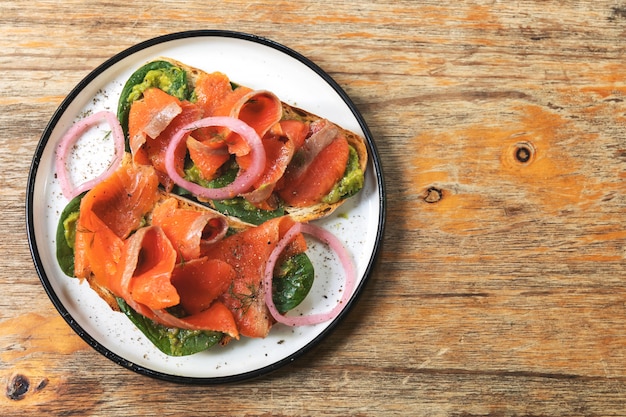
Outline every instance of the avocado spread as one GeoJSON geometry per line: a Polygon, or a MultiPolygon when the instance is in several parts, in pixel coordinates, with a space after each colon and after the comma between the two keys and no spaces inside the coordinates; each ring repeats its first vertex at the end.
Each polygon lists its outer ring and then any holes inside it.
{"type": "MultiPolygon", "coordinates": [[[[259,225],[270,219],[284,215],[285,213],[283,208],[279,207],[273,210],[267,210],[259,209],[242,197],[236,197],[229,200],[215,200],[212,202],[215,209],[220,212],[229,216],[237,217],[241,220],[252,224],[259,225]]],[[[215,179],[208,181],[202,177],[200,171],[195,164],[191,163],[185,168],[185,177],[188,181],[196,183],[208,188],[218,188],[223,187],[235,180],[239,167],[234,160],[227,164],[226,169],[221,175],[215,179]]],[[[187,190],[176,189],[177,193],[186,194],[187,190]]]]}
{"type": "Polygon", "coordinates": [[[166,61],[155,61],[147,64],[135,71],[127,81],[122,90],[118,104],[117,115],[123,130],[125,136],[128,136],[128,119],[131,105],[135,101],[141,98],[144,91],[151,87],[156,87],[181,100],[185,100],[189,98],[189,89],[186,72],[181,68],[177,67],[166,61]]]}
{"type": "Polygon", "coordinates": [[[127,98],[127,101],[132,103],[134,101],[141,98],[143,92],[149,88],[154,87],[161,89],[171,95],[183,100],[187,98],[187,84],[182,80],[184,72],[183,70],[177,67],[169,67],[150,70],[146,73],[141,83],[133,85],[130,93],[127,98]]]}
{"type": "Polygon", "coordinates": [[[355,194],[364,187],[364,174],[359,165],[358,155],[355,149],[351,145],[350,147],[349,160],[343,177],[333,188],[330,193],[325,196],[322,201],[328,204],[332,204],[349,197],[355,194]]]}

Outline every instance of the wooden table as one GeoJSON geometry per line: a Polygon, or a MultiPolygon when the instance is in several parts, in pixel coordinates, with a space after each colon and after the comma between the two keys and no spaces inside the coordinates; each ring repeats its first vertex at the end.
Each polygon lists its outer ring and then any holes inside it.
{"type": "Polygon", "coordinates": [[[548,1],[467,1],[411,0],[391,2],[259,1],[35,1],[1,0],[0,5],[0,109],[1,143],[0,294],[0,410],[2,415],[159,416],[203,415],[292,416],[348,415],[509,416],[609,416],[626,414],[626,73],[626,5],[608,0],[548,1]],[[154,36],[190,29],[230,29],[268,37],[300,52],[324,68],[352,97],[371,129],[381,156],[388,196],[386,233],[380,259],[358,304],[332,334],[302,358],[266,377],[241,383],[204,387],[168,383],[133,373],[99,355],[68,327],[46,296],[33,267],[25,234],[25,190],[31,158],[48,120],[68,92],[94,68],[119,51],[154,36]]]}

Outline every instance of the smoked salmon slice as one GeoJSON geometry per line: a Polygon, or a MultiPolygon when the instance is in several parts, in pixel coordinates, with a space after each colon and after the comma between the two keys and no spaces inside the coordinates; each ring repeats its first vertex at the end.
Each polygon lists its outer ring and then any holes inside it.
{"type": "MultiPolygon", "coordinates": [[[[266,91],[250,91],[249,93],[241,97],[230,111],[230,116],[239,119],[243,121],[255,130],[259,137],[263,138],[270,129],[282,119],[282,105],[277,96],[270,92],[266,91]]],[[[248,143],[243,140],[239,134],[233,132],[229,134],[225,140],[229,148],[229,153],[233,154],[239,157],[245,155],[249,154],[250,150],[248,143]]]]}
{"type": "Polygon", "coordinates": [[[232,312],[220,301],[216,300],[207,309],[181,320],[185,325],[191,328],[211,330],[224,333],[233,338],[239,339],[239,332],[232,312]]]}
{"type": "Polygon", "coordinates": [[[170,281],[176,260],[176,252],[162,229],[156,226],[148,226],[140,229],[125,242],[120,284],[112,286],[112,290],[117,290],[119,296],[125,295],[127,301],[129,296],[134,302],[139,303],[153,310],[158,310],[177,305],[180,301],[180,297],[176,289],[170,281]]]}
{"type": "Polygon", "coordinates": [[[196,101],[203,110],[205,117],[216,116],[225,116],[230,114],[232,108],[239,100],[243,96],[250,92],[252,89],[240,86],[234,89],[227,75],[220,72],[214,72],[212,73],[201,73],[195,83],[195,89],[196,101]]]}
{"type": "MultiPolygon", "coordinates": [[[[202,110],[194,104],[186,101],[180,102],[181,112],[173,119],[169,123],[157,137],[154,138],[148,137],[139,152],[143,152],[145,156],[135,161],[146,160],[155,168],[161,184],[169,191],[174,185],[167,172],[165,164],[165,155],[169,144],[173,136],[180,128],[200,119],[202,115],[202,110]]],[[[187,151],[183,141],[175,152],[175,165],[179,175],[183,175],[184,162],[187,151]]]]}
{"type": "Polygon", "coordinates": [[[297,165],[298,155],[293,156],[296,163],[289,166],[280,183],[278,193],[285,203],[297,207],[304,207],[319,202],[331,191],[333,187],[344,175],[349,157],[349,145],[344,135],[339,135],[329,144],[322,149],[310,161],[304,169],[297,165]]]}
{"type": "MultiPolygon", "coordinates": [[[[295,120],[284,120],[274,124],[262,139],[267,159],[264,171],[260,178],[254,183],[254,190],[243,195],[249,202],[262,209],[271,210],[277,208],[278,202],[273,193],[276,186],[284,174],[295,153],[303,144],[310,128],[303,122],[295,120]]],[[[246,169],[249,164],[250,157],[248,155],[237,158],[237,160],[241,168],[246,169]]]]}
{"type": "Polygon", "coordinates": [[[145,90],[142,99],[133,102],[129,111],[129,146],[135,162],[145,164],[149,163],[148,155],[142,147],[146,142],[147,138],[157,138],[176,116],[182,112],[181,103],[179,99],[157,88],[153,87],[145,90]]]}
{"type": "Polygon", "coordinates": [[[296,150],[300,149],[303,145],[308,134],[310,129],[308,124],[298,120],[281,120],[278,125],[273,126],[279,130],[279,135],[284,136],[288,138],[294,143],[294,147],[296,150]]]}
{"type": "Polygon", "coordinates": [[[152,167],[125,163],[105,181],[98,184],[82,198],[76,230],[75,247],[75,277],[86,278],[92,274],[99,285],[108,287],[110,278],[117,273],[117,265],[121,258],[124,241],[131,233],[139,227],[146,213],[151,210],[158,198],[158,180],[152,167]]]}
{"type": "MultiPolygon", "coordinates": [[[[204,117],[219,116],[228,116],[240,119],[253,128],[261,138],[273,126],[281,120],[282,114],[282,105],[279,99],[273,93],[266,91],[254,91],[249,88],[238,86],[234,89],[227,76],[219,72],[201,74],[196,82],[195,91],[198,106],[202,108],[204,117]]],[[[237,134],[226,129],[225,128],[200,128],[193,136],[199,141],[216,150],[215,142],[227,145],[229,154],[233,154],[238,156],[247,155],[250,151],[248,144],[237,134]]],[[[206,171],[205,178],[211,179],[210,172],[206,171]]],[[[192,157],[199,166],[203,164],[192,157]]],[[[210,156],[215,158],[217,153],[213,152],[210,156]]]]}
{"type": "Polygon", "coordinates": [[[187,208],[180,208],[178,198],[170,197],[159,203],[152,212],[151,224],[161,227],[177,252],[177,263],[186,262],[200,257],[201,247],[212,244],[223,238],[227,232],[228,228],[227,222],[221,215],[204,210],[200,211],[187,208]]]}
{"type": "MultiPolygon", "coordinates": [[[[253,90],[249,88],[241,86],[234,86],[226,75],[220,72],[214,72],[212,73],[201,73],[196,81],[194,90],[197,105],[203,110],[203,117],[223,116],[227,116],[231,115],[232,109],[240,100],[244,96],[253,90]]],[[[219,127],[206,128],[198,129],[194,134],[197,140],[204,143],[218,141],[222,142],[228,133],[226,129],[219,127]]]]}
{"type": "MultiPolygon", "coordinates": [[[[253,184],[254,190],[243,195],[250,202],[257,205],[268,201],[272,195],[275,187],[277,183],[283,175],[295,152],[295,145],[289,138],[280,136],[275,136],[268,133],[262,140],[266,155],[266,163],[262,176],[253,184]]],[[[245,169],[248,164],[248,158],[243,157],[238,159],[241,168],[245,169]]],[[[270,206],[273,204],[269,203],[266,205],[270,206]]]]}
{"type": "Polygon", "coordinates": [[[81,221],[79,217],[76,227],[77,230],[75,238],[74,248],[75,252],[74,267],[74,276],[81,279],[93,277],[98,286],[104,287],[108,287],[110,277],[115,275],[117,270],[117,266],[120,259],[123,246],[123,240],[118,237],[114,232],[98,219],[94,219],[81,221]]]}
{"type": "MultiPolygon", "coordinates": [[[[267,260],[279,240],[294,222],[291,218],[285,216],[270,220],[258,226],[230,236],[221,241],[219,245],[215,245],[202,254],[209,259],[217,259],[228,263],[234,268],[236,276],[228,290],[219,298],[232,313],[237,324],[240,334],[249,337],[266,337],[273,323],[273,320],[265,303],[263,281],[264,271],[267,260]]],[[[301,246],[306,244],[303,237],[297,250],[303,250],[301,246]]]]}
{"type": "Polygon", "coordinates": [[[187,140],[187,149],[191,159],[199,170],[203,177],[205,179],[210,181],[216,177],[220,169],[230,158],[230,153],[228,152],[228,148],[224,142],[217,143],[210,141],[201,142],[190,136],[187,140]]]}
{"type": "Polygon", "coordinates": [[[177,265],[172,274],[172,283],[176,288],[180,296],[182,306],[188,314],[193,315],[202,312],[211,306],[218,297],[227,291],[236,275],[232,266],[222,260],[203,257],[196,259],[177,265]]]}

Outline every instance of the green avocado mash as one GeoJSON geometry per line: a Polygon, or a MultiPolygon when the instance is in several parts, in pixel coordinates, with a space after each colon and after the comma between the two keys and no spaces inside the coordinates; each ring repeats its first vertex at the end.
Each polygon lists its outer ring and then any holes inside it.
{"type": "Polygon", "coordinates": [[[132,102],[141,98],[143,92],[149,88],[154,87],[161,89],[171,95],[183,100],[187,99],[187,85],[185,81],[185,73],[182,69],[175,67],[163,68],[150,70],[146,73],[142,82],[133,86],[127,99],[128,102],[132,102]]]}
{"type": "Polygon", "coordinates": [[[354,195],[363,188],[364,182],[364,174],[359,165],[358,155],[355,149],[351,145],[350,147],[349,158],[345,173],[343,177],[334,187],[329,194],[324,197],[322,201],[325,203],[332,204],[354,195]]]}
{"type": "MultiPolygon", "coordinates": [[[[237,197],[229,200],[216,200],[212,202],[216,210],[226,215],[239,218],[241,220],[254,225],[259,225],[270,219],[284,215],[284,210],[280,207],[275,210],[263,210],[256,207],[242,197],[237,197]]],[[[185,179],[203,186],[207,188],[218,188],[223,187],[234,181],[238,172],[239,168],[235,161],[232,161],[223,174],[212,181],[208,181],[203,178],[198,168],[191,163],[185,170],[185,179]]],[[[177,192],[187,193],[186,190],[177,189],[177,192]]]]}
{"type": "Polygon", "coordinates": [[[72,212],[65,220],[63,223],[64,231],[64,236],[65,240],[69,247],[73,249],[76,235],[76,223],[79,216],[79,212],[72,212]]]}
{"type": "Polygon", "coordinates": [[[74,246],[76,226],[76,222],[78,218],[80,203],[85,192],[70,201],[61,214],[56,233],[56,254],[57,260],[62,271],[70,277],[74,277],[74,246]]]}
{"type": "Polygon", "coordinates": [[[141,98],[145,90],[151,87],[156,87],[181,100],[185,100],[189,99],[190,95],[186,72],[182,69],[166,61],[153,61],[143,66],[133,73],[127,81],[122,90],[118,103],[117,116],[128,142],[128,119],[131,105],[135,101],[141,98]]]}
{"type": "Polygon", "coordinates": [[[219,343],[223,336],[222,332],[210,331],[204,331],[170,328],[154,322],[130,308],[123,299],[117,297],[117,302],[121,310],[142,332],[156,347],[164,353],[171,356],[182,356],[194,354],[205,350],[219,343]]]}

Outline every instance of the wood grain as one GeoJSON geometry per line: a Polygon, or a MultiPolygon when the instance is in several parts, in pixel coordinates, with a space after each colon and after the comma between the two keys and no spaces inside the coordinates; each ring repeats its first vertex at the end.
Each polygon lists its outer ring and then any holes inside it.
{"type": "Polygon", "coordinates": [[[475,1],[443,2],[432,0],[384,2],[258,1],[188,2],[48,1],[27,2],[2,0],[0,4],[0,87],[1,163],[0,292],[0,409],[2,415],[72,415],[89,416],[134,415],[357,416],[400,415],[449,416],[618,416],[626,413],[626,106],[626,4],[614,1],[475,1]],[[158,35],[188,29],[229,29],[268,37],[306,55],[328,72],[352,97],[373,133],[386,176],[388,220],[382,253],[366,290],[346,320],[321,344],[290,365],[257,380],[221,386],[201,387],[165,383],[132,373],[96,353],[65,324],[43,291],[30,258],[24,223],[25,190],[30,162],[41,133],[60,102],[85,75],[112,55],[136,43],[158,35]]]}

